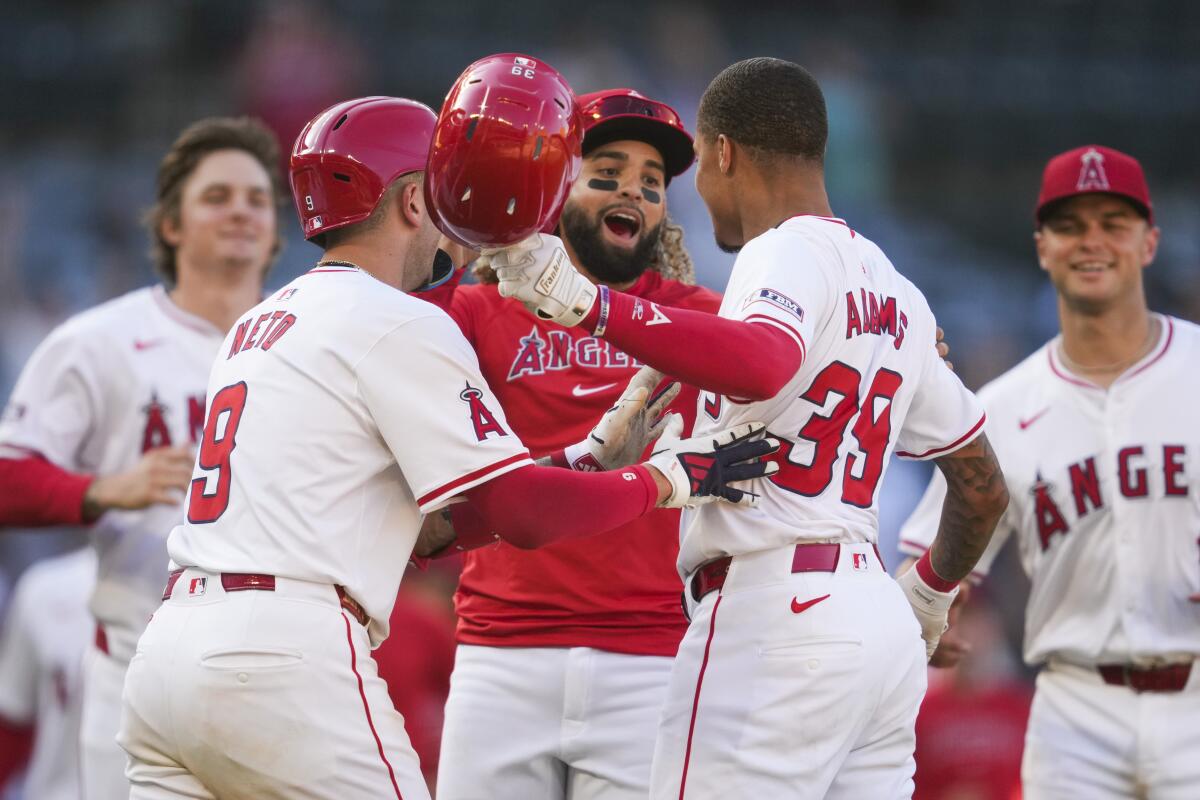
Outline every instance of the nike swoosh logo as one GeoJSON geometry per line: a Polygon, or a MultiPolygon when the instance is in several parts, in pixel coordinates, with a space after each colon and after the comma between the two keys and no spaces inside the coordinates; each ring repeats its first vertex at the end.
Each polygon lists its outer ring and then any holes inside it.
{"type": "Polygon", "coordinates": [[[801,603],[794,597],[791,603],[791,610],[796,614],[800,614],[813,606],[829,598],[829,594],[814,598],[801,603]]]}
{"type": "Polygon", "coordinates": [[[599,386],[586,388],[578,384],[575,385],[572,390],[572,395],[576,397],[582,397],[607,390],[619,385],[615,382],[599,386]]]}
{"type": "Polygon", "coordinates": [[[1026,429],[1032,425],[1051,409],[1048,407],[1027,419],[1018,421],[1019,427],[1022,431],[1026,429]]]}
{"type": "Polygon", "coordinates": [[[162,340],[134,340],[134,349],[137,351],[143,351],[157,346],[162,344],[162,340]]]}

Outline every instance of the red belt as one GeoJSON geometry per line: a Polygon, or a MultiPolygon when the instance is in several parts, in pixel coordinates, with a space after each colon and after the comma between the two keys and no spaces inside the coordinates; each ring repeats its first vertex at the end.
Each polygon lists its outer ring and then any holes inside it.
{"type": "Polygon", "coordinates": [[[1161,692],[1170,693],[1182,691],[1187,685],[1192,667],[1192,662],[1151,668],[1140,668],[1119,664],[1098,666],[1098,671],[1106,684],[1127,686],[1138,692],[1161,692]]]}
{"type": "MultiPolygon", "coordinates": [[[[275,591],[276,579],[274,575],[245,573],[221,573],[220,578],[223,589],[227,592],[254,590],[263,591],[275,591]]],[[[334,585],[335,590],[342,608],[346,610],[365,628],[369,622],[369,617],[364,608],[339,585],[334,585]]],[[[180,569],[170,572],[163,596],[163,600],[167,600],[171,595],[175,585],[184,570],[180,569]]]]}
{"type": "MultiPolygon", "coordinates": [[[[819,544],[798,544],[795,548],[791,569],[791,573],[814,572],[832,572],[836,571],[842,545],[835,543],[823,543],[819,544]]],[[[727,556],[708,563],[699,568],[691,579],[690,586],[693,599],[698,602],[706,595],[721,588],[725,581],[733,557],[727,556]]]]}

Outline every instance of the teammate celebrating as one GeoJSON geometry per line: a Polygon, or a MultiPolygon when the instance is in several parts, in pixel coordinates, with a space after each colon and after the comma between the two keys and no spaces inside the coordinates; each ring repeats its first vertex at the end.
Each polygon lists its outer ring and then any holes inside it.
{"type": "MultiPolygon", "coordinates": [[[[1191,323],[1148,311],[1142,275],[1154,258],[1160,237],[1142,167],[1132,156],[1095,144],[1064,152],[1047,162],[1037,203],[1035,243],[1039,262],[1057,291],[1061,334],[979,392],[989,414],[987,427],[1013,491],[1013,502],[976,570],[985,575],[1003,542],[1015,535],[1032,586],[1026,616],[1025,661],[1041,667],[1029,723],[1022,772],[1026,798],[1182,798],[1194,796],[1200,781],[1200,679],[1193,677],[1193,662],[1200,653],[1200,555],[1197,550],[1200,527],[1200,425],[1194,423],[1195,365],[1200,359],[1200,329],[1191,323]]],[[[932,538],[946,486],[936,477],[902,532],[902,549],[919,557],[932,538]]]]}
{"type": "MultiPolygon", "coordinates": [[[[673,567],[678,553],[678,511],[660,509],[601,538],[555,543],[531,552],[506,544],[467,552],[456,600],[459,641],[444,729],[438,784],[439,798],[476,798],[485,785],[493,796],[553,800],[569,797],[645,798],[649,790],[650,760],[672,660],[687,624],[680,607],[680,580],[673,567]]],[[[672,108],[629,89],[614,89],[578,97],[584,119],[583,168],[566,203],[559,228],[572,260],[589,279],[649,301],[715,313],[721,301],[717,294],[696,286],[680,230],[667,215],[665,187],[693,163],[692,140],[672,108]]],[[[566,460],[577,468],[597,468],[591,455],[567,446],[583,438],[598,415],[614,404],[639,362],[579,327],[568,329],[529,317],[520,303],[500,296],[493,271],[480,269],[482,284],[458,287],[447,307],[478,355],[482,374],[493,387],[515,432],[539,455],[568,448],[566,460]]],[[[692,427],[697,390],[689,388],[672,406],[692,427]]]]}
{"type": "Polygon", "coordinates": [[[934,352],[934,319],[921,293],[898,273],[878,248],[831,214],[821,173],[827,128],[821,89],[807,72],[790,62],[761,58],[736,63],[714,79],[701,99],[696,182],[722,247],[740,251],[718,317],[652,303],[592,284],[573,270],[558,240],[545,235],[486,256],[500,278],[500,291],[561,324],[577,324],[657,368],[704,389],[698,401],[697,433],[760,416],[783,442],[775,474],[755,511],[712,508],[684,513],[679,564],[693,616],[675,662],[654,759],[651,797],[904,797],[912,792],[914,720],[925,685],[925,658],[942,632],[956,584],[973,567],[1006,503],[1005,486],[982,429],[983,410],[934,352]],[[942,526],[932,551],[896,583],[887,577],[875,551],[877,490],[891,452],[910,458],[934,458],[954,488],[945,505],[942,526]]]}
{"type": "Polygon", "coordinates": [[[85,658],[81,767],[88,798],[128,798],[130,789],[124,775],[126,756],[115,743],[125,671],[138,637],[160,599],[166,535],[182,516],[181,500],[190,475],[191,449],[203,429],[206,375],[225,333],[235,318],[259,301],[265,274],[278,248],[279,152],[272,133],[249,119],[211,118],[192,125],[180,135],[159,165],[156,203],[148,215],[155,261],[164,285],[137,290],[77,316],[56,329],[31,357],[18,381],[0,427],[0,525],[93,524],[90,538],[98,554],[98,576],[89,606],[96,623],[95,642],[85,658]]]}
{"type": "MultiPolygon", "coordinates": [[[[389,613],[423,516],[463,497],[452,509],[461,539],[490,540],[495,530],[519,546],[533,547],[561,536],[583,536],[621,526],[661,505],[753,498],[728,484],[772,473],[773,465],[743,462],[771,451],[771,440],[750,440],[763,426],[751,425],[698,442],[677,440],[673,423],[646,464],[594,475],[534,465],[480,372],[474,355],[449,316],[408,293],[429,284],[438,236],[424,203],[421,183],[436,116],[419,102],[377,97],[349,101],[326,110],[301,131],[290,163],[293,194],[306,234],[325,248],[321,263],[241,318],[226,339],[210,376],[210,403],[184,523],[172,531],[167,548],[175,565],[161,605],[140,641],[128,675],[120,742],[130,755],[131,797],[429,797],[414,754],[368,650],[387,636],[389,613]]],[[[528,105],[545,109],[549,99],[530,96],[528,105]]]]}

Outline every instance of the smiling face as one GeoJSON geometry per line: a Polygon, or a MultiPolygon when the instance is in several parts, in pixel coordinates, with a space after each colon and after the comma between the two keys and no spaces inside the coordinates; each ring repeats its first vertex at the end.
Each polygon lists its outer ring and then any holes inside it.
{"type": "Polygon", "coordinates": [[[176,249],[175,258],[180,277],[186,272],[207,273],[228,268],[266,270],[276,241],[276,211],[270,178],[261,163],[251,153],[236,149],[213,151],[199,162],[182,187],[178,218],[163,221],[162,233],[165,240],[176,249]]]}
{"type": "Polygon", "coordinates": [[[586,157],[581,174],[573,186],[565,206],[561,222],[563,236],[574,250],[579,265],[602,283],[619,284],[633,282],[649,266],[660,235],[665,213],[665,175],[662,156],[657,149],[642,141],[623,140],[601,145],[586,157]]]}
{"type": "Polygon", "coordinates": [[[1108,194],[1085,194],[1064,201],[1044,222],[1035,239],[1040,265],[1047,273],[1066,307],[1081,313],[1096,314],[1135,297],[1142,298],[1142,271],[1154,260],[1160,231],[1150,226],[1144,217],[1127,201],[1108,194]]]}

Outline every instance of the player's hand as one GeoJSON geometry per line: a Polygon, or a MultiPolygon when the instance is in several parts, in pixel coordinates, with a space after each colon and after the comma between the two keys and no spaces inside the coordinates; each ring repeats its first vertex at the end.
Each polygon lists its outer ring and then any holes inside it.
{"type": "Polygon", "coordinates": [[[945,337],[944,330],[939,326],[936,327],[935,342],[935,348],[940,358],[942,358],[946,366],[952,371],[954,370],[953,363],[947,358],[950,351],[948,343],[944,341],[945,337]]]}
{"type": "Polygon", "coordinates": [[[577,270],[569,259],[561,240],[551,234],[536,234],[505,248],[484,250],[481,254],[481,262],[495,270],[499,283],[499,291],[502,296],[516,298],[540,318],[550,320],[566,327],[577,325],[592,308],[598,293],[597,287],[577,270]]]}
{"type": "Polygon", "coordinates": [[[913,609],[922,630],[922,637],[926,644],[927,659],[931,658],[938,647],[939,641],[949,624],[949,611],[959,591],[959,586],[950,592],[943,592],[933,589],[922,579],[914,565],[898,576],[897,581],[913,609]]]}
{"type": "Polygon", "coordinates": [[[432,558],[456,541],[457,535],[451,522],[448,509],[442,509],[425,515],[416,543],[413,550],[413,555],[420,558],[432,558]]]}
{"type": "Polygon", "coordinates": [[[956,626],[962,610],[970,595],[970,584],[964,581],[960,586],[959,591],[950,608],[948,616],[948,629],[943,633],[929,662],[931,666],[939,668],[953,668],[966,656],[972,651],[972,645],[956,631],[956,626]]]}
{"type": "Polygon", "coordinates": [[[648,367],[642,367],[634,376],[614,406],[606,411],[596,426],[583,441],[565,448],[565,457],[573,469],[587,471],[612,470],[638,463],[647,447],[661,436],[667,422],[664,412],[681,390],[679,382],[671,382],[651,398],[650,394],[664,379],[663,373],[648,367]]]}
{"type": "Polygon", "coordinates": [[[674,508],[699,505],[721,499],[743,506],[754,506],[758,500],[758,494],[732,484],[772,475],[778,471],[778,463],[762,461],[763,457],[778,451],[780,444],[777,439],[765,436],[765,425],[757,422],[745,423],[710,434],[686,439],[679,438],[683,428],[683,418],[672,412],[647,464],[671,485],[660,501],[658,506],[674,508]]]}
{"type": "Polygon", "coordinates": [[[132,470],[96,478],[89,486],[84,496],[83,513],[85,521],[93,521],[109,509],[140,510],[156,504],[173,505],[180,503],[192,478],[194,455],[188,446],[155,448],[146,452],[132,470]]]}

